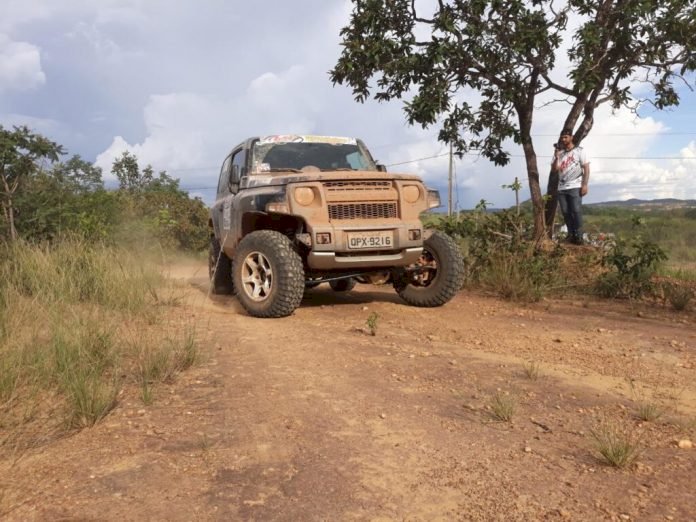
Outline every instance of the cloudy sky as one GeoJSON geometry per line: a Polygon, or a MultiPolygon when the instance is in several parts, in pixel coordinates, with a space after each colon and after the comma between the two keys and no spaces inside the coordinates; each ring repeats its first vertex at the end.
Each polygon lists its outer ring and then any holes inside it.
{"type": "MultiPolygon", "coordinates": [[[[446,191],[447,166],[446,147],[436,141],[438,127],[423,129],[406,126],[400,102],[356,104],[348,88],[332,86],[328,76],[340,53],[339,30],[348,23],[351,5],[347,0],[268,0],[264,2],[233,0],[0,0],[0,124],[6,127],[24,124],[64,145],[71,154],[78,154],[110,171],[111,162],[126,149],[135,153],[141,162],[180,178],[183,187],[211,202],[221,161],[233,145],[252,135],[295,133],[356,136],[362,138],[378,160],[390,166],[390,171],[418,173],[431,185],[446,191]]],[[[640,119],[628,112],[612,115],[606,108],[597,111],[595,129],[583,145],[591,157],[592,174],[587,202],[632,198],[696,197],[696,95],[684,88],[681,106],[668,112],[642,110],[640,119]]],[[[503,169],[473,155],[456,161],[457,207],[470,208],[483,198],[499,207],[514,203],[514,193],[500,187],[519,177],[528,193],[521,150],[512,145],[513,161],[503,169]]],[[[546,165],[567,107],[560,105],[536,111],[534,128],[544,188],[546,165]]]]}

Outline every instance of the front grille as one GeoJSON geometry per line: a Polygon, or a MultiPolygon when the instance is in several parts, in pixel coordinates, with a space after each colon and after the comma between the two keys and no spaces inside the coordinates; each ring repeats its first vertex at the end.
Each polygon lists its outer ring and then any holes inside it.
{"type": "Polygon", "coordinates": [[[372,191],[389,191],[392,187],[392,183],[389,181],[360,181],[357,180],[353,181],[346,181],[324,182],[324,186],[328,192],[349,192],[372,191]]]}
{"type": "Polygon", "coordinates": [[[330,220],[376,219],[393,218],[397,218],[397,202],[375,202],[373,203],[338,203],[329,205],[329,216],[330,220]]]}

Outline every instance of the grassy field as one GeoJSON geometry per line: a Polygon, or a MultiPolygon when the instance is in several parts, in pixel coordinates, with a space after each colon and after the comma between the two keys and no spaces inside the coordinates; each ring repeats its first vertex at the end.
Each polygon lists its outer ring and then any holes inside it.
{"type": "Polygon", "coordinates": [[[646,239],[656,243],[667,252],[669,257],[668,262],[669,266],[696,269],[696,209],[637,209],[613,207],[585,207],[584,212],[586,227],[586,231],[590,233],[607,232],[628,237],[639,233],[646,239]]]}
{"type": "Polygon", "coordinates": [[[192,365],[199,355],[193,332],[176,314],[176,290],[159,272],[156,264],[131,251],[92,244],[78,240],[67,240],[50,247],[33,246],[23,243],[1,246],[0,259],[0,453],[14,452],[46,442],[67,431],[91,426],[105,416],[118,402],[120,396],[126,388],[136,390],[145,404],[152,401],[157,383],[171,379],[178,372],[192,365]]]}

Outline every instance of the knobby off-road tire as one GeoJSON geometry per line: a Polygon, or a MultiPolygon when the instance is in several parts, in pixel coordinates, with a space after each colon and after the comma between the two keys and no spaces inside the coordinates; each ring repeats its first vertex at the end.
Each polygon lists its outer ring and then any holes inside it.
{"type": "Polygon", "coordinates": [[[235,293],[232,279],[232,266],[231,261],[222,250],[218,239],[211,236],[209,247],[209,257],[208,261],[209,275],[211,286],[211,293],[219,295],[227,295],[235,293]]]}
{"type": "Polygon", "coordinates": [[[420,279],[416,282],[403,283],[395,282],[395,288],[402,299],[412,306],[425,307],[433,307],[440,306],[452,299],[462,286],[464,273],[464,265],[460,250],[454,241],[444,233],[435,230],[424,242],[424,247],[422,259],[424,266],[435,268],[433,276],[432,270],[425,272],[430,277],[420,279]]]}
{"type": "Polygon", "coordinates": [[[303,264],[301,258],[293,248],[289,239],[279,232],[266,230],[252,232],[243,239],[236,250],[232,267],[233,280],[239,302],[252,317],[271,318],[288,316],[300,305],[304,292],[305,284],[303,264]]]}
{"type": "Polygon", "coordinates": [[[343,279],[331,281],[329,283],[333,291],[340,292],[344,292],[351,291],[355,287],[356,283],[355,278],[346,278],[348,279],[343,279]]]}

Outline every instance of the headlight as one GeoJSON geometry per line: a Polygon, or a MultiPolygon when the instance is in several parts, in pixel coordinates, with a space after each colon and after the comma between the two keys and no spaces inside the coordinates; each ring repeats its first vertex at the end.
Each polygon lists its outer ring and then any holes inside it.
{"type": "Polygon", "coordinates": [[[441,206],[440,196],[438,190],[432,189],[428,189],[428,208],[433,209],[431,208],[436,208],[441,206]]]}
{"type": "Polygon", "coordinates": [[[420,197],[420,190],[418,186],[414,185],[408,185],[403,188],[402,193],[405,201],[409,203],[415,203],[420,197]]]}
{"type": "Polygon", "coordinates": [[[315,197],[313,189],[309,187],[297,187],[294,192],[294,197],[297,202],[298,203],[303,206],[309,206],[313,202],[315,197]]]}

